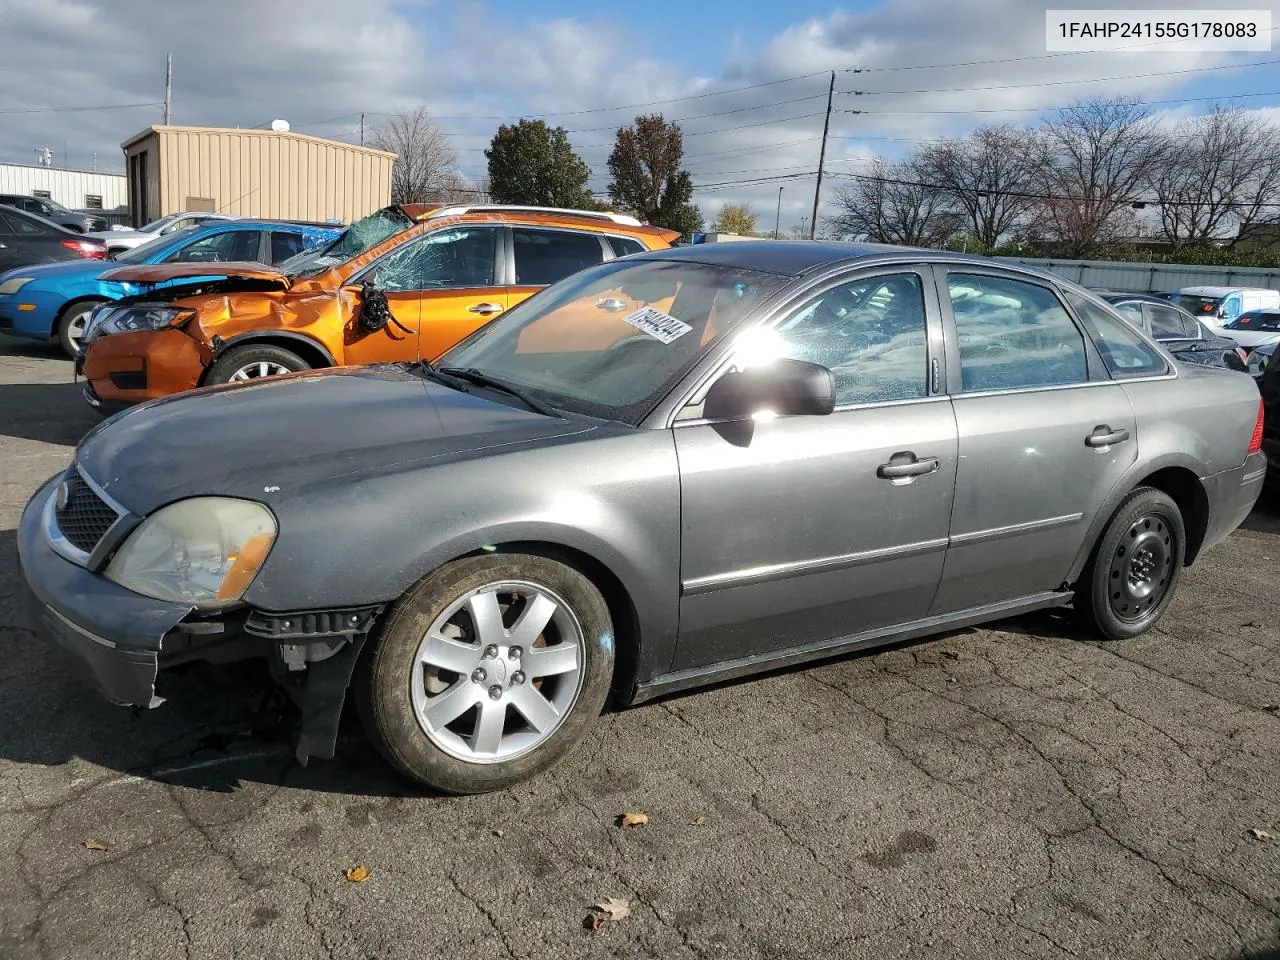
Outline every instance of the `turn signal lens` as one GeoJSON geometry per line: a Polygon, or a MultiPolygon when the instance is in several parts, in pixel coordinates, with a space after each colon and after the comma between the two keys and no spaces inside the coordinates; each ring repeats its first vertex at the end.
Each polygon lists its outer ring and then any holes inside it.
{"type": "Polygon", "coordinates": [[[246,541],[238,552],[231,559],[231,566],[217,594],[218,601],[230,601],[238,599],[247,589],[265,560],[274,540],[274,533],[263,532],[253,536],[246,541]]]}
{"type": "Polygon", "coordinates": [[[1251,455],[1261,451],[1264,428],[1265,407],[1263,403],[1260,399],[1256,422],[1246,455],[1251,455]]]}

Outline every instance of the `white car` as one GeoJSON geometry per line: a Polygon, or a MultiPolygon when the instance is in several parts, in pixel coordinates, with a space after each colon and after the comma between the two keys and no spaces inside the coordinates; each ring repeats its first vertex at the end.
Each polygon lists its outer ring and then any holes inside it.
{"type": "Polygon", "coordinates": [[[1262,288],[1238,288],[1222,286],[1196,286],[1181,288],[1169,296],[1171,302],[1190,313],[1213,330],[1217,331],[1244,313],[1269,308],[1280,308],[1280,291],[1262,288]]]}
{"type": "Polygon", "coordinates": [[[1220,328],[1221,335],[1229,338],[1246,348],[1252,348],[1280,341],[1280,308],[1256,309],[1245,313],[1220,328]]]}
{"type": "Polygon", "coordinates": [[[235,218],[228,215],[209,212],[187,212],[167,215],[136,229],[117,227],[110,230],[84,234],[107,243],[109,256],[134,248],[164,235],[211,220],[218,219],[226,220],[235,218]]]}

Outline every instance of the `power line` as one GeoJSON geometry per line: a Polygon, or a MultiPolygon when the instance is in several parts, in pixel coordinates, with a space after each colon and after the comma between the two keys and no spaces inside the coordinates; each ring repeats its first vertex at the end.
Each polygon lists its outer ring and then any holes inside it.
{"type": "Polygon", "coordinates": [[[845,95],[861,96],[890,95],[907,95],[937,93],[970,92],[1093,83],[1134,80],[1226,70],[1236,70],[1256,66],[1280,64],[1280,59],[1267,60],[1151,73],[1133,75],[1034,82],[985,86],[883,91],[837,91],[845,95]]]}
{"type": "MultiPolygon", "coordinates": [[[[915,115],[956,114],[960,115],[979,114],[1039,112],[1071,109],[1071,105],[1065,106],[1046,106],[1014,108],[946,110],[851,110],[846,113],[872,115],[915,115]]],[[[1229,96],[1224,95],[1173,99],[1143,101],[1143,106],[1155,106],[1198,102],[1225,101],[1247,98],[1280,96],[1280,92],[1258,92],[1238,94],[1229,96]]]]}
{"type": "Polygon", "coordinates": [[[140,108],[145,107],[163,107],[163,101],[138,103],[90,106],[68,107],[50,107],[10,108],[0,109],[0,114],[31,114],[73,112],[85,112],[140,108]]]}

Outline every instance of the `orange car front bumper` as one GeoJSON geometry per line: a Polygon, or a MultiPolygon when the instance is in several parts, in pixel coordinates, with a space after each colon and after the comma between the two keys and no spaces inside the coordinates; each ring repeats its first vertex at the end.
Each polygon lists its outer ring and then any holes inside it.
{"type": "Polygon", "coordinates": [[[116,334],[95,339],[85,354],[82,368],[89,387],[85,395],[94,406],[116,408],[163,397],[196,388],[212,356],[210,348],[177,329],[116,334]]]}

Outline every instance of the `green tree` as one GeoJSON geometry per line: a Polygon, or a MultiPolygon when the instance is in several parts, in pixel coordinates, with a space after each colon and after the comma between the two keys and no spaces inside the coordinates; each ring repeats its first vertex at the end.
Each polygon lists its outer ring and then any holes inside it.
{"type": "Polygon", "coordinates": [[[488,164],[491,198],[496,203],[590,209],[600,209],[601,205],[593,199],[586,186],[591,169],[572,149],[565,129],[561,127],[549,128],[543,120],[521,120],[517,124],[500,126],[485,154],[488,164]]]}
{"type": "Polygon", "coordinates": [[[702,215],[692,201],[693,184],[689,173],[681,168],[683,156],[683,136],[678,124],[665,122],[660,114],[637,116],[633,126],[619,128],[608,165],[613,179],[608,188],[610,198],[617,206],[634,211],[644,220],[653,225],[679,231],[686,240],[702,228],[702,215]]]}
{"type": "Polygon", "coordinates": [[[744,236],[749,236],[754,234],[757,228],[757,215],[748,204],[744,203],[737,204],[725,203],[721,208],[719,215],[711,227],[713,231],[744,236]]]}

